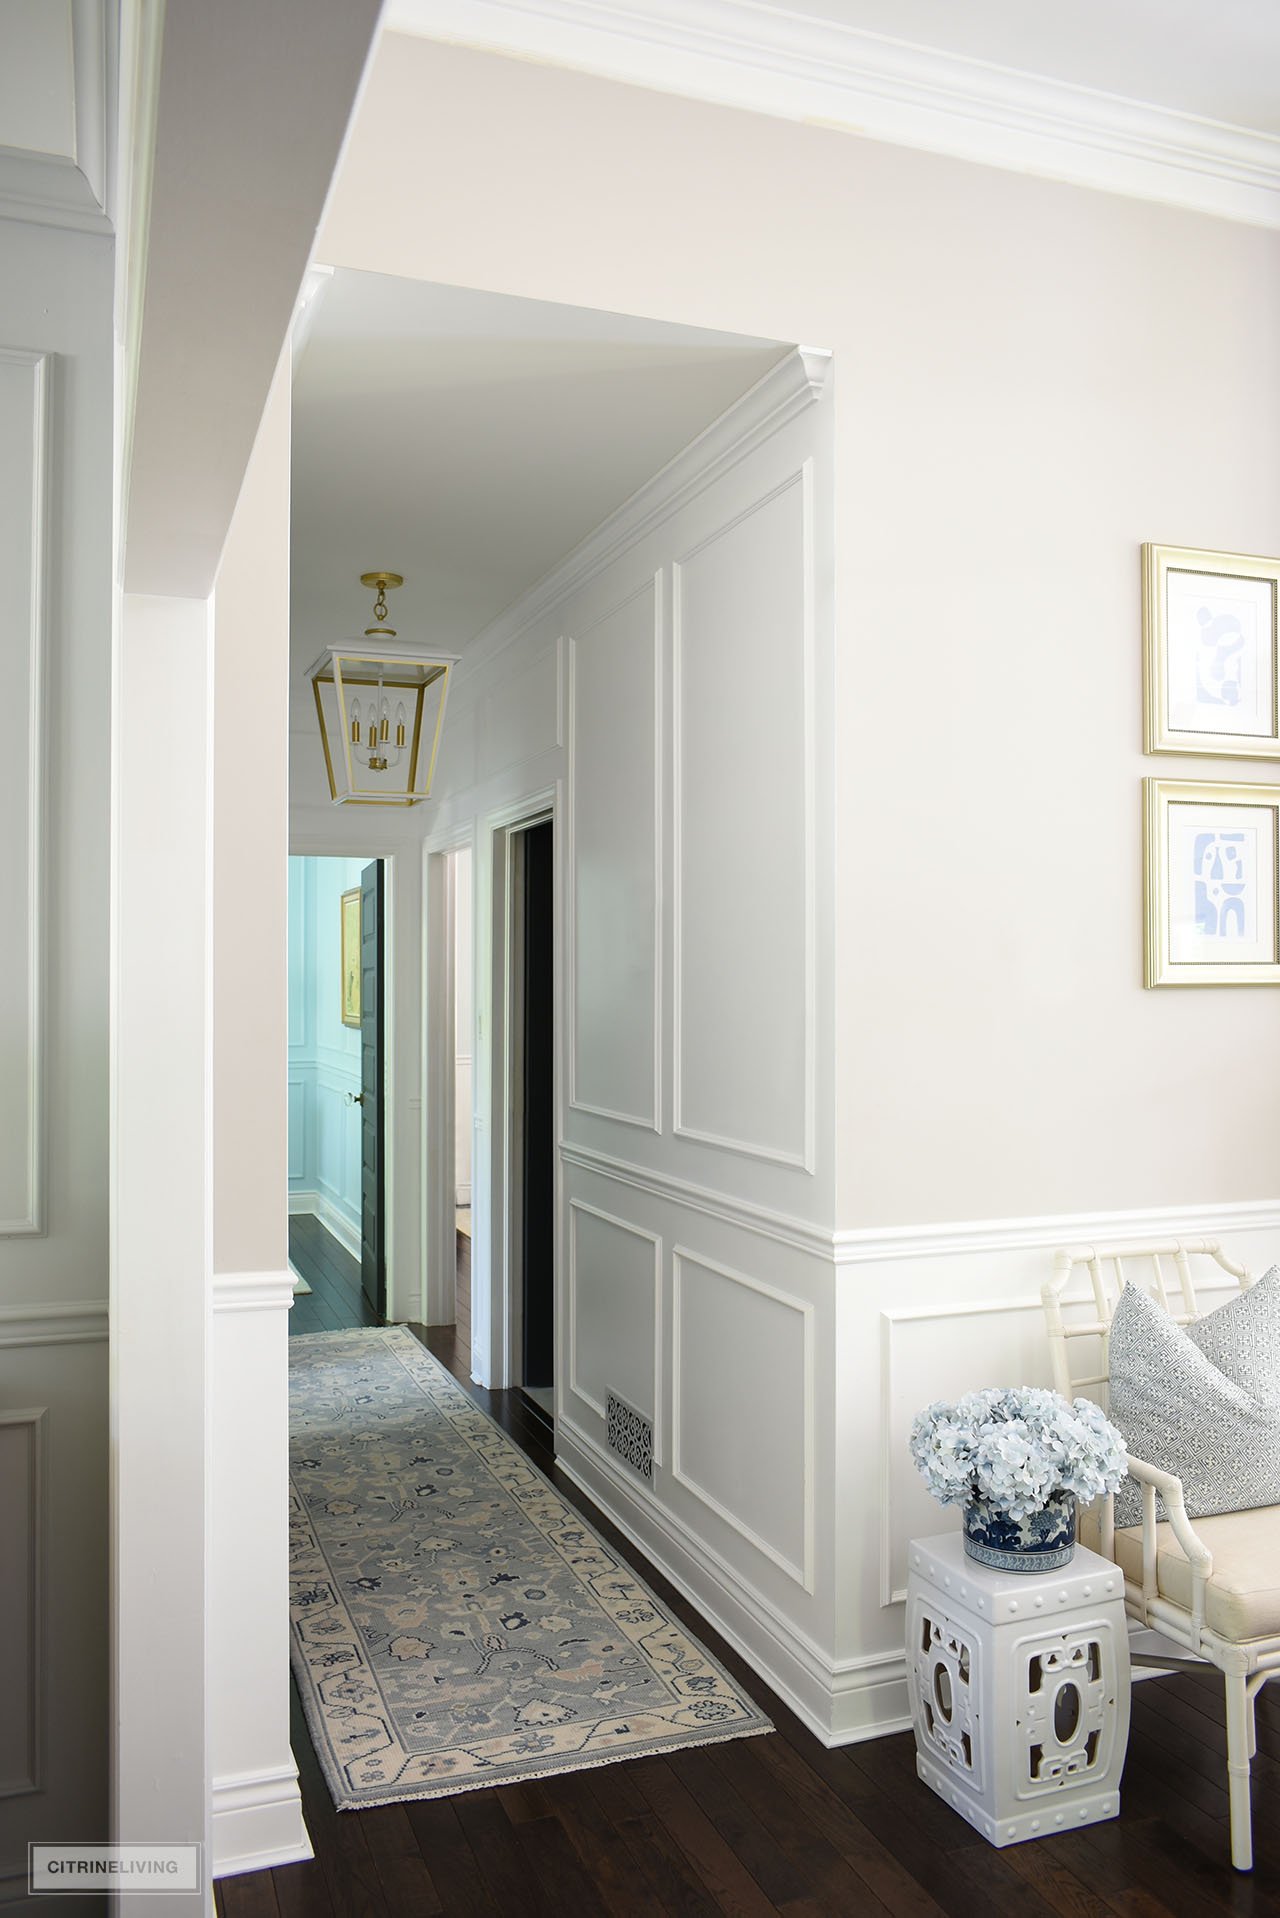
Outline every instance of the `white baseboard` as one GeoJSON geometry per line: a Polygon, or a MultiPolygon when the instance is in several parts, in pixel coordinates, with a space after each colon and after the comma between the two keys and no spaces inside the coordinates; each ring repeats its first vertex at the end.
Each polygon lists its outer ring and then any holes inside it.
{"type": "Polygon", "coordinates": [[[640,1490],[587,1433],[561,1416],[556,1428],[556,1459],[566,1473],[645,1554],[721,1636],[764,1677],[786,1705],[826,1747],[858,1742],[910,1728],[905,1656],[902,1651],[836,1663],[655,1500],[640,1490]]]}
{"type": "Polygon", "coordinates": [[[314,1191],[290,1192],[288,1199],[289,1215],[308,1214],[314,1216],[352,1257],[359,1260],[361,1256],[360,1232],[325,1195],[314,1191]]]}
{"type": "Polygon", "coordinates": [[[212,1837],[213,1877],[219,1878],[307,1860],[315,1855],[304,1823],[296,1766],[292,1764],[258,1773],[231,1774],[212,1781],[212,1837]]]}
{"type": "Polygon", "coordinates": [[[458,1184],[456,1190],[456,1204],[458,1208],[470,1208],[472,1201],[472,1190],[470,1182],[458,1184]]]}

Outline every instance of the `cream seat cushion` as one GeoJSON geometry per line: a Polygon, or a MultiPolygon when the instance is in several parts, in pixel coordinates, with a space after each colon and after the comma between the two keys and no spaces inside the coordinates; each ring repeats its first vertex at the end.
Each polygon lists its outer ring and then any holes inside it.
{"type": "MultiPolygon", "coordinates": [[[[1213,1574],[1206,1593],[1206,1624],[1226,1640],[1240,1642],[1280,1633],[1280,1505],[1197,1519],[1193,1528],[1213,1556],[1213,1574]]],[[[1157,1526],[1157,1583],[1159,1594],[1174,1604],[1190,1609],[1192,1580],[1190,1564],[1167,1522],[1157,1526]]],[[[1142,1584],[1142,1529],[1140,1525],[1115,1530],[1115,1559],[1131,1582],[1142,1584]]]]}

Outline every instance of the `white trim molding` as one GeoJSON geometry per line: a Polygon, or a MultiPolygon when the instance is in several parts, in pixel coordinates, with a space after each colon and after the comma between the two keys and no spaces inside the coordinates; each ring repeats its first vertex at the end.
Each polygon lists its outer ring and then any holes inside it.
{"type": "Polygon", "coordinates": [[[0,217],[89,232],[110,232],[112,211],[109,190],[114,121],[115,78],[118,55],[118,10],[97,0],[44,0],[47,6],[59,5],[66,18],[65,52],[68,71],[58,77],[71,97],[73,126],[64,152],[44,152],[0,146],[0,217]]]}
{"type": "Polygon", "coordinates": [[[288,1212],[290,1216],[305,1214],[313,1215],[352,1257],[358,1260],[361,1256],[359,1232],[324,1195],[315,1191],[296,1191],[288,1194],[288,1212]]]}
{"type": "Polygon", "coordinates": [[[568,1355],[567,1382],[570,1393],[591,1409],[602,1422],[607,1422],[607,1408],[579,1382],[577,1364],[578,1287],[576,1217],[580,1214],[592,1217],[626,1235],[649,1242],[653,1259],[653,1335],[652,1457],[654,1466],[662,1465],[663,1393],[662,1237],[641,1226],[577,1199],[569,1198],[566,1209],[568,1355]]]}
{"type": "Polygon", "coordinates": [[[214,1313],[278,1310],[287,1310],[295,1296],[296,1282],[294,1271],[289,1267],[280,1271],[215,1273],[212,1280],[212,1305],[214,1313]]]}
{"type": "Polygon", "coordinates": [[[1274,228],[1280,226],[1280,140],[1273,135],[865,31],[834,20],[783,11],[757,0],[440,0],[389,0],[384,24],[392,30],[517,55],[626,82],[794,120],[840,128],[869,138],[1274,228]]]}
{"type": "Polygon", "coordinates": [[[212,1813],[213,1877],[218,1878],[309,1860],[314,1854],[303,1817],[296,1765],[292,1764],[259,1772],[228,1774],[212,1780],[212,1813]]]}
{"type": "Polygon", "coordinates": [[[0,1349],[6,1348],[106,1342],[108,1335],[108,1307],[105,1301],[33,1303],[0,1308],[0,1349]]]}
{"type": "Polygon", "coordinates": [[[910,1728],[905,1659],[901,1651],[832,1661],[808,1635],[785,1616],[723,1558],[660,1505],[649,1490],[626,1474],[625,1468],[569,1418],[557,1422],[557,1462],[570,1478],[636,1545],[737,1653],[746,1659],[823,1745],[831,1748],[910,1728]]]}
{"type": "Polygon", "coordinates": [[[1001,1220],[979,1220],[888,1228],[862,1228],[834,1233],[831,1243],[836,1266],[878,1263],[890,1260],[967,1253],[1056,1248],[1061,1245],[1088,1245],[1096,1240],[1145,1242],[1151,1238],[1220,1236],[1236,1232],[1265,1231],[1280,1233],[1280,1200],[1032,1216],[1001,1220]]]}
{"type": "MultiPolygon", "coordinates": [[[[48,1524],[44,1460],[46,1407],[0,1411],[0,1427],[28,1429],[26,1491],[27,1640],[24,1657],[16,1645],[7,1646],[7,1666],[9,1671],[7,1712],[11,1719],[24,1714],[26,1723],[26,1772],[0,1781],[0,1800],[34,1793],[42,1790],[47,1703],[45,1645],[49,1636],[45,1589],[45,1565],[48,1524]],[[19,1683],[25,1665],[25,1700],[19,1683]]],[[[6,1539],[6,1557],[10,1566],[24,1556],[13,1537],[6,1539]]]]}
{"type": "Polygon", "coordinates": [[[751,388],[636,491],[470,645],[458,673],[458,686],[451,696],[453,718],[473,704],[502,669],[497,663],[537,620],[570,597],[628,549],[710,487],[776,432],[823,395],[832,357],[828,349],[800,346],[785,354],[751,388]]]}
{"type": "Polygon", "coordinates": [[[13,634],[25,654],[26,684],[25,710],[16,723],[26,757],[25,899],[9,902],[26,949],[24,1094],[26,1107],[26,1200],[22,1215],[0,1220],[0,1237],[41,1236],[45,1228],[45,1071],[44,1032],[46,874],[48,867],[45,843],[46,781],[46,722],[47,588],[49,505],[49,415],[51,356],[13,347],[0,347],[0,369],[14,369],[28,388],[30,414],[25,456],[29,464],[29,503],[28,586],[25,635],[13,634]]]}

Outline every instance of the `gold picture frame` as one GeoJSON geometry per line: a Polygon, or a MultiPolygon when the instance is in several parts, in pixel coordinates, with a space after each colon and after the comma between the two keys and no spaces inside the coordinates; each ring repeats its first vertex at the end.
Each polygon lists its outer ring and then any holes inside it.
{"type": "Polygon", "coordinates": [[[1280,758],[1280,559],[1148,544],[1142,545],[1145,751],[1149,752],[1253,758],[1280,758]]]}
{"type": "Polygon", "coordinates": [[[342,893],[340,902],[341,918],[340,964],[341,970],[341,1021],[344,1026],[359,1029],[361,1025],[362,1004],[361,991],[361,952],[362,930],[361,889],[357,887],[342,893]]]}
{"type": "Polygon", "coordinates": [[[1280,984],[1280,786],[1146,779],[1144,785],[1145,986],[1280,984]]]}

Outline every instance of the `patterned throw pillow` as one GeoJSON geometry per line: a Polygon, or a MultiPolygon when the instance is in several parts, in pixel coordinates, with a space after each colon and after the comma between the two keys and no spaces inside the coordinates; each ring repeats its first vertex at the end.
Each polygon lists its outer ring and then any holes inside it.
{"type": "MultiPolygon", "coordinates": [[[[1110,1342],[1110,1419],[1119,1427],[1130,1454],[1176,1474],[1184,1484],[1187,1512],[1192,1518],[1280,1503],[1280,1269],[1277,1265],[1251,1287],[1184,1330],[1145,1291],[1126,1283],[1115,1311],[1110,1342]]],[[[1133,1525],[1141,1522],[1141,1487],[1127,1477],[1116,1497],[1116,1525],[1133,1525]]]]}

